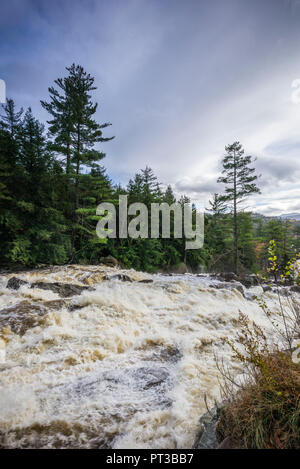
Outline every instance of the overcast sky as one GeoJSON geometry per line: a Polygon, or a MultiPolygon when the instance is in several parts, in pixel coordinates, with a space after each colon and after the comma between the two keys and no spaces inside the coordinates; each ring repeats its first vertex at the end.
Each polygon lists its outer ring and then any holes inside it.
{"type": "Polygon", "coordinates": [[[24,0],[0,0],[0,78],[6,81],[7,95],[14,98],[18,106],[31,106],[36,116],[46,122],[47,115],[40,105],[40,99],[47,99],[47,90],[55,78],[65,75],[65,68],[73,62],[83,65],[96,79],[97,90],[94,97],[99,103],[98,122],[110,121],[113,125],[106,130],[105,136],[116,135],[115,139],[101,147],[107,154],[104,164],[113,181],[126,184],[136,171],[149,165],[164,184],[171,183],[176,193],[185,193],[201,205],[206,205],[211,193],[222,190],[216,182],[225,145],[239,139],[247,153],[257,157],[256,165],[258,173],[262,174],[259,184],[263,193],[250,200],[248,206],[266,215],[300,211],[300,47],[300,0],[24,0]]]}

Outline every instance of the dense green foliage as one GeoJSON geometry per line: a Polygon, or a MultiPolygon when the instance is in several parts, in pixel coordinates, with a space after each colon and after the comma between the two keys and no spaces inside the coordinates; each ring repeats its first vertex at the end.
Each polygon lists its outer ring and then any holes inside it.
{"type": "MultiPolygon", "coordinates": [[[[226,148],[227,156],[224,160],[225,177],[221,178],[227,187],[224,195],[215,194],[205,217],[205,241],[202,249],[185,251],[185,238],[174,238],[174,213],[171,211],[171,239],[160,237],[153,239],[130,238],[100,239],[96,233],[96,226],[100,216],[96,216],[96,207],[101,202],[113,202],[117,207],[119,194],[128,196],[128,203],[143,202],[150,210],[152,202],[172,204],[176,200],[170,184],[164,189],[149,166],[135,174],[126,187],[114,185],[100,164],[105,155],[99,146],[114,137],[104,137],[102,131],[112,124],[99,124],[95,119],[97,104],[92,101],[92,92],[96,89],[93,78],[80,66],[73,65],[67,69],[67,77],[55,79],[55,85],[49,88],[49,100],[40,102],[50,115],[47,128],[34,117],[31,110],[16,110],[13,100],[9,99],[1,109],[0,126],[0,262],[3,266],[20,264],[26,266],[34,266],[39,264],[98,263],[101,256],[114,255],[123,266],[148,271],[156,271],[185,262],[194,270],[231,270],[238,266],[239,270],[257,271],[266,269],[265,256],[269,239],[276,239],[279,259],[283,266],[292,255],[293,250],[300,247],[300,227],[278,219],[268,219],[237,210],[232,212],[229,205],[256,191],[254,170],[249,168],[251,158],[243,156],[241,145],[237,142],[226,148]],[[233,191],[235,168],[232,164],[232,157],[236,159],[238,193],[233,191]]],[[[182,204],[191,202],[185,195],[177,201],[182,204]]]]}

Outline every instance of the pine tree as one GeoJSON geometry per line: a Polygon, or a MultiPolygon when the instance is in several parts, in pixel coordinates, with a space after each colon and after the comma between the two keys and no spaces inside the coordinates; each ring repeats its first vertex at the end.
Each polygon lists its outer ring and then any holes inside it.
{"type": "Polygon", "coordinates": [[[102,202],[117,203],[114,193],[111,181],[106,174],[104,168],[94,163],[90,172],[81,176],[80,187],[80,207],[76,212],[78,216],[76,225],[78,232],[77,248],[78,252],[73,253],[73,260],[78,261],[82,261],[82,259],[88,259],[89,263],[97,262],[101,256],[100,254],[108,240],[99,238],[96,233],[96,226],[98,221],[101,217],[96,214],[96,207],[102,202]]]}
{"type": "Polygon", "coordinates": [[[206,217],[205,242],[209,249],[210,257],[208,266],[210,270],[215,269],[219,266],[225,266],[230,255],[230,250],[228,244],[228,237],[230,236],[231,228],[229,225],[227,206],[221,195],[214,193],[212,200],[209,200],[209,206],[206,210],[206,217]]]}
{"type": "Polygon", "coordinates": [[[170,205],[171,205],[176,202],[176,199],[173,192],[171,185],[168,185],[166,190],[163,195],[163,202],[168,203],[170,205]]]}
{"type": "Polygon", "coordinates": [[[66,226],[64,217],[59,207],[55,207],[56,190],[55,185],[56,181],[54,171],[55,163],[48,149],[43,125],[34,117],[30,108],[25,113],[20,132],[20,147],[19,164],[22,170],[22,193],[16,200],[15,213],[17,217],[16,231],[10,242],[8,255],[11,261],[29,265],[34,265],[39,262],[49,262],[60,263],[68,261],[70,243],[68,238],[65,234],[66,226]]]}
{"type": "MultiPolygon", "coordinates": [[[[65,78],[58,78],[55,82],[55,86],[49,88],[50,102],[41,101],[42,106],[48,111],[52,118],[48,121],[50,125],[49,130],[52,137],[52,144],[50,148],[58,154],[57,162],[63,164],[67,178],[68,184],[67,194],[64,198],[70,201],[64,203],[64,213],[69,218],[72,229],[72,244],[75,252],[80,250],[84,219],[88,224],[85,230],[89,230],[88,218],[83,216],[82,210],[87,210],[86,203],[88,199],[86,185],[87,175],[90,174],[91,188],[97,184],[98,175],[93,174],[93,169],[98,162],[105,157],[104,153],[96,149],[97,144],[110,140],[115,137],[104,138],[102,133],[103,129],[111,125],[110,123],[98,124],[94,118],[97,108],[97,103],[92,103],[91,92],[97,89],[94,85],[94,78],[84,70],[82,66],[73,64],[67,68],[68,74],[65,78]],[[84,196],[80,195],[81,187],[84,191],[84,196]],[[91,172],[87,173],[87,168],[92,168],[91,172]],[[81,170],[84,165],[84,174],[81,174],[81,170]]],[[[96,210],[96,205],[88,210],[96,210]]]]}
{"type": "Polygon", "coordinates": [[[238,222],[237,218],[238,210],[238,204],[244,201],[246,198],[255,193],[259,193],[260,191],[255,182],[259,177],[255,174],[255,169],[249,166],[252,162],[252,156],[248,155],[244,156],[244,150],[239,142],[234,142],[234,143],[225,147],[226,154],[222,161],[223,169],[222,174],[225,174],[218,179],[218,182],[225,184],[225,194],[223,198],[224,201],[232,203],[233,213],[234,248],[234,270],[236,274],[238,271],[238,239],[239,235],[238,230],[238,222]]]}
{"type": "Polygon", "coordinates": [[[13,100],[8,99],[6,103],[2,108],[2,113],[0,123],[0,240],[0,258],[2,262],[8,258],[10,249],[11,242],[15,239],[16,234],[22,230],[22,225],[18,205],[19,201],[22,199],[24,188],[24,172],[20,162],[20,135],[22,124],[21,117],[24,110],[16,111],[13,100]]]}
{"type": "Polygon", "coordinates": [[[145,204],[150,211],[151,203],[158,203],[162,201],[163,195],[161,190],[160,185],[153,171],[150,167],[146,166],[146,168],[135,174],[134,178],[129,181],[127,188],[128,193],[129,197],[129,203],[139,202],[145,204]]]}
{"type": "Polygon", "coordinates": [[[255,241],[254,237],[253,222],[250,213],[245,212],[241,212],[238,214],[239,234],[239,247],[240,261],[243,267],[250,271],[254,272],[257,270],[256,261],[256,255],[254,247],[254,243],[255,241]]]}
{"type": "Polygon", "coordinates": [[[224,214],[225,210],[226,212],[227,207],[223,196],[218,194],[219,193],[215,193],[212,200],[209,200],[209,203],[210,207],[206,209],[206,211],[211,212],[213,216],[217,217],[218,216],[224,214]]]}
{"type": "Polygon", "coordinates": [[[104,138],[101,130],[111,125],[110,123],[98,124],[93,117],[96,112],[98,104],[92,102],[90,92],[98,89],[94,85],[94,78],[84,70],[82,66],[72,64],[72,66],[67,68],[69,75],[66,79],[67,101],[70,111],[72,123],[71,136],[71,145],[73,150],[72,157],[72,162],[75,167],[75,203],[76,209],[79,208],[79,178],[81,165],[90,166],[104,158],[105,154],[99,151],[94,148],[97,143],[111,140],[115,137],[104,138]]]}
{"type": "Polygon", "coordinates": [[[20,111],[16,111],[14,101],[11,99],[7,99],[6,103],[3,107],[4,109],[4,113],[5,114],[1,115],[2,121],[1,123],[3,128],[7,130],[10,134],[12,138],[16,137],[19,131],[21,123],[21,119],[23,112],[23,108],[20,109],[20,111]]]}
{"type": "Polygon", "coordinates": [[[52,117],[53,118],[47,121],[49,125],[49,133],[53,140],[50,148],[60,156],[60,160],[65,167],[65,173],[69,176],[71,172],[71,142],[72,120],[68,91],[68,82],[67,78],[57,78],[54,82],[58,89],[54,88],[54,86],[48,88],[50,99],[49,104],[45,101],[41,100],[42,107],[47,110],[52,117]]]}

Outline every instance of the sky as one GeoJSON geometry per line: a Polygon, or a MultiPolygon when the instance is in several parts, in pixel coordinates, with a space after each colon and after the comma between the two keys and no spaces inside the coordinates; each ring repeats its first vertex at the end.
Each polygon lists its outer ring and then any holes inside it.
{"type": "Polygon", "coordinates": [[[261,193],[250,199],[244,207],[269,216],[300,211],[300,10],[300,0],[50,0],[0,0],[0,76],[6,83],[7,96],[13,98],[18,106],[31,107],[36,116],[44,122],[48,119],[46,111],[41,108],[40,99],[47,100],[49,87],[55,79],[66,75],[65,67],[74,63],[82,65],[95,78],[96,90],[92,99],[98,102],[97,121],[112,123],[103,136],[115,136],[114,140],[103,144],[101,148],[107,155],[103,163],[113,181],[125,185],[136,172],[149,165],[164,185],[171,184],[176,194],[186,194],[200,207],[205,207],[214,192],[220,192],[224,189],[215,182],[220,174],[225,145],[239,140],[248,154],[254,155],[261,193]]]}

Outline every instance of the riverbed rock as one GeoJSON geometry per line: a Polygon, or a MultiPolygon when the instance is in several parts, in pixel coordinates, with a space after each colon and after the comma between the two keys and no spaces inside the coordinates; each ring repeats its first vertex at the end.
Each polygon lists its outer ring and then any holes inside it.
{"type": "Polygon", "coordinates": [[[161,347],[158,354],[158,358],[162,361],[167,361],[171,363],[175,363],[179,361],[182,357],[182,353],[178,347],[169,345],[170,346],[165,347],[161,347]]]}
{"type": "Polygon", "coordinates": [[[264,292],[272,292],[273,290],[272,286],[271,285],[263,284],[262,287],[264,292]]]}
{"type": "Polygon", "coordinates": [[[138,382],[140,386],[144,389],[148,389],[159,385],[166,381],[169,376],[169,373],[166,368],[162,367],[153,368],[151,367],[142,367],[134,370],[134,377],[138,382]]]}
{"type": "Polygon", "coordinates": [[[138,283],[142,283],[147,284],[153,283],[153,279],[141,279],[143,280],[139,280],[138,283]]]}
{"type": "Polygon", "coordinates": [[[8,280],[7,284],[7,288],[15,290],[18,290],[21,286],[30,284],[26,281],[17,277],[12,277],[8,280]]]}
{"type": "Polygon", "coordinates": [[[293,285],[290,289],[290,291],[298,293],[300,293],[300,285],[293,285]]]}
{"type": "Polygon", "coordinates": [[[133,282],[133,279],[129,276],[126,274],[122,273],[118,273],[110,276],[107,275],[103,277],[104,282],[105,281],[110,280],[119,280],[123,282],[133,282]]]}
{"type": "Polygon", "coordinates": [[[26,300],[7,308],[0,310],[0,331],[5,327],[9,327],[11,331],[19,335],[24,335],[27,330],[37,326],[40,322],[41,317],[47,313],[47,309],[41,305],[33,304],[26,300]]]}
{"type": "Polygon", "coordinates": [[[243,275],[239,277],[239,281],[247,288],[249,288],[260,285],[260,283],[256,275],[254,274],[251,274],[247,275],[243,275]]]}
{"type": "Polygon", "coordinates": [[[70,303],[68,306],[68,311],[73,312],[81,309],[85,307],[87,305],[83,304],[75,303],[70,303]]]}
{"type": "Polygon", "coordinates": [[[110,256],[102,257],[100,259],[100,263],[104,264],[105,265],[113,267],[117,267],[119,264],[117,259],[112,256],[108,255],[110,256]]]}
{"type": "Polygon", "coordinates": [[[232,283],[226,282],[217,282],[219,283],[209,285],[210,288],[222,289],[226,289],[231,290],[231,291],[235,289],[238,290],[245,298],[245,295],[244,288],[242,284],[238,282],[230,282],[232,283]]]}
{"type": "Polygon", "coordinates": [[[154,361],[163,362],[167,364],[168,363],[177,363],[182,357],[182,353],[178,347],[170,344],[171,345],[158,345],[148,346],[149,354],[145,354],[144,359],[154,361]]]}
{"type": "Polygon", "coordinates": [[[63,307],[67,307],[68,303],[68,300],[62,299],[58,299],[60,300],[54,300],[44,301],[42,305],[51,310],[59,310],[63,308],[63,307]]]}
{"type": "Polygon", "coordinates": [[[193,449],[217,449],[219,445],[216,432],[216,428],[220,412],[220,410],[217,406],[210,411],[201,416],[199,421],[200,427],[194,443],[193,449]]]}
{"type": "Polygon", "coordinates": [[[36,282],[31,285],[31,288],[37,288],[45,290],[50,290],[59,295],[60,297],[65,298],[77,295],[80,295],[83,291],[88,290],[93,290],[95,289],[91,287],[72,284],[57,282],[36,282]]]}
{"type": "Polygon", "coordinates": [[[239,279],[237,275],[233,272],[224,272],[220,274],[220,277],[226,282],[238,281],[239,279]]]}

